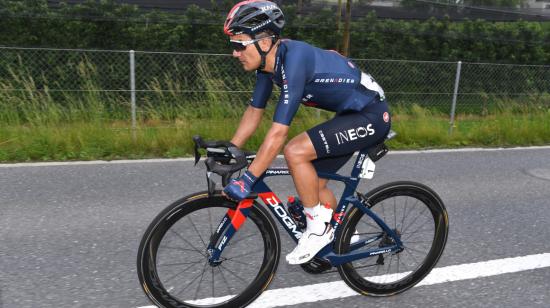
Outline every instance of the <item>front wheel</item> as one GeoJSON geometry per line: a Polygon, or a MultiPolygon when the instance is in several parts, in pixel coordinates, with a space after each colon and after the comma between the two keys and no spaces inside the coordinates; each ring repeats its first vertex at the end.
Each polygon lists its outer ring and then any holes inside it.
{"type": "MultiPolygon", "coordinates": [[[[338,267],[338,271],[346,284],[356,291],[364,295],[377,296],[388,296],[402,292],[410,288],[422,280],[435,266],[444,250],[448,233],[448,216],[443,203],[437,194],[427,186],[412,182],[394,182],[379,187],[367,194],[365,204],[388,225],[400,239],[403,244],[403,249],[366,258],[344,264],[338,267]]],[[[357,207],[353,207],[346,215],[342,230],[337,236],[335,244],[337,253],[342,254],[350,252],[350,242],[376,240],[359,249],[367,249],[389,247],[395,244],[394,240],[372,219],[357,207]]]]}
{"type": "Polygon", "coordinates": [[[234,235],[225,248],[220,258],[221,264],[211,265],[208,261],[209,254],[207,248],[211,237],[220,222],[228,211],[236,209],[237,204],[219,195],[208,197],[208,193],[199,193],[179,200],[168,207],[155,218],[143,236],[138,252],[137,265],[139,280],[144,291],[153,303],[160,307],[244,307],[256,298],[269,285],[276,271],[280,254],[280,240],[278,230],[268,211],[255,202],[246,221],[234,235]]]}

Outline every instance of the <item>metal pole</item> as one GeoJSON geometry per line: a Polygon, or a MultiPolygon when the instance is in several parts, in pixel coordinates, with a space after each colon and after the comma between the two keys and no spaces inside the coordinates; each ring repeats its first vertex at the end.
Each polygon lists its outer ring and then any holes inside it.
{"type": "Polygon", "coordinates": [[[458,60],[456,74],[454,91],[453,96],[451,111],[450,118],[450,123],[449,134],[452,134],[454,123],[455,114],[457,97],[458,90],[461,72],[461,68],[462,62],[458,60]]]}
{"type": "Polygon", "coordinates": [[[136,134],[136,108],[135,85],[135,54],[134,50],[130,50],[129,52],[130,66],[130,81],[131,103],[131,109],[132,131],[132,138],[135,143],[137,139],[136,134]]]}

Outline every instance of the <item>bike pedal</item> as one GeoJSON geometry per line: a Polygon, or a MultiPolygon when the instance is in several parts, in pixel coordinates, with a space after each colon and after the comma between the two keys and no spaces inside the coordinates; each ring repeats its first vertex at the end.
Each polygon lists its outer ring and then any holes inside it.
{"type": "Polygon", "coordinates": [[[322,259],[316,258],[315,258],[310,261],[306,263],[300,265],[305,272],[312,274],[320,274],[325,272],[331,269],[332,265],[327,261],[322,259]]]}

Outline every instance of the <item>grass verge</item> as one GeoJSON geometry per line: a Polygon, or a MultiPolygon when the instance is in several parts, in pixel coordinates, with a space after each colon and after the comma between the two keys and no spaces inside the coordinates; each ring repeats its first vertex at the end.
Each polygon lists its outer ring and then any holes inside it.
{"type": "MultiPolygon", "coordinates": [[[[134,137],[129,122],[117,120],[75,120],[65,123],[43,121],[16,125],[0,125],[0,162],[83,160],[92,160],[99,159],[110,160],[126,158],[179,157],[192,154],[192,136],[199,134],[207,139],[230,139],[238,124],[239,118],[234,115],[228,118],[213,116],[206,112],[207,116],[197,116],[167,120],[159,118],[140,121],[134,137]]],[[[476,147],[495,147],[545,145],[550,144],[550,109],[506,107],[492,115],[481,116],[467,115],[458,115],[453,128],[453,134],[449,134],[449,116],[413,105],[410,109],[395,108],[393,112],[393,128],[399,135],[388,143],[391,149],[410,149],[476,147]]],[[[324,113],[319,114],[314,110],[301,110],[291,127],[291,137],[327,119],[331,115],[324,113]]],[[[248,149],[257,149],[270,125],[270,112],[267,112],[264,120],[257,132],[247,145],[248,149]]]]}

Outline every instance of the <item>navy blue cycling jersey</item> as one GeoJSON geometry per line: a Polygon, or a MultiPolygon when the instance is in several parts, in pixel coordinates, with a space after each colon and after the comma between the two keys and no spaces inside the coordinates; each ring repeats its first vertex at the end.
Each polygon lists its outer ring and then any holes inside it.
{"type": "Polygon", "coordinates": [[[274,82],[280,87],[281,92],[274,116],[273,121],[285,125],[289,125],[301,104],[339,113],[349,111],[360,111],[373,102],[384,98],[383,91],[370,75],[363,73],[348,59],[336,52],[320,49],[301,41],[282,40],[276,53],[274,74],[258,71],[256,77],[256,84],[251,102],[251,106],[258,108],[265,108],[268,99],[271,94],[274,82]]]}

